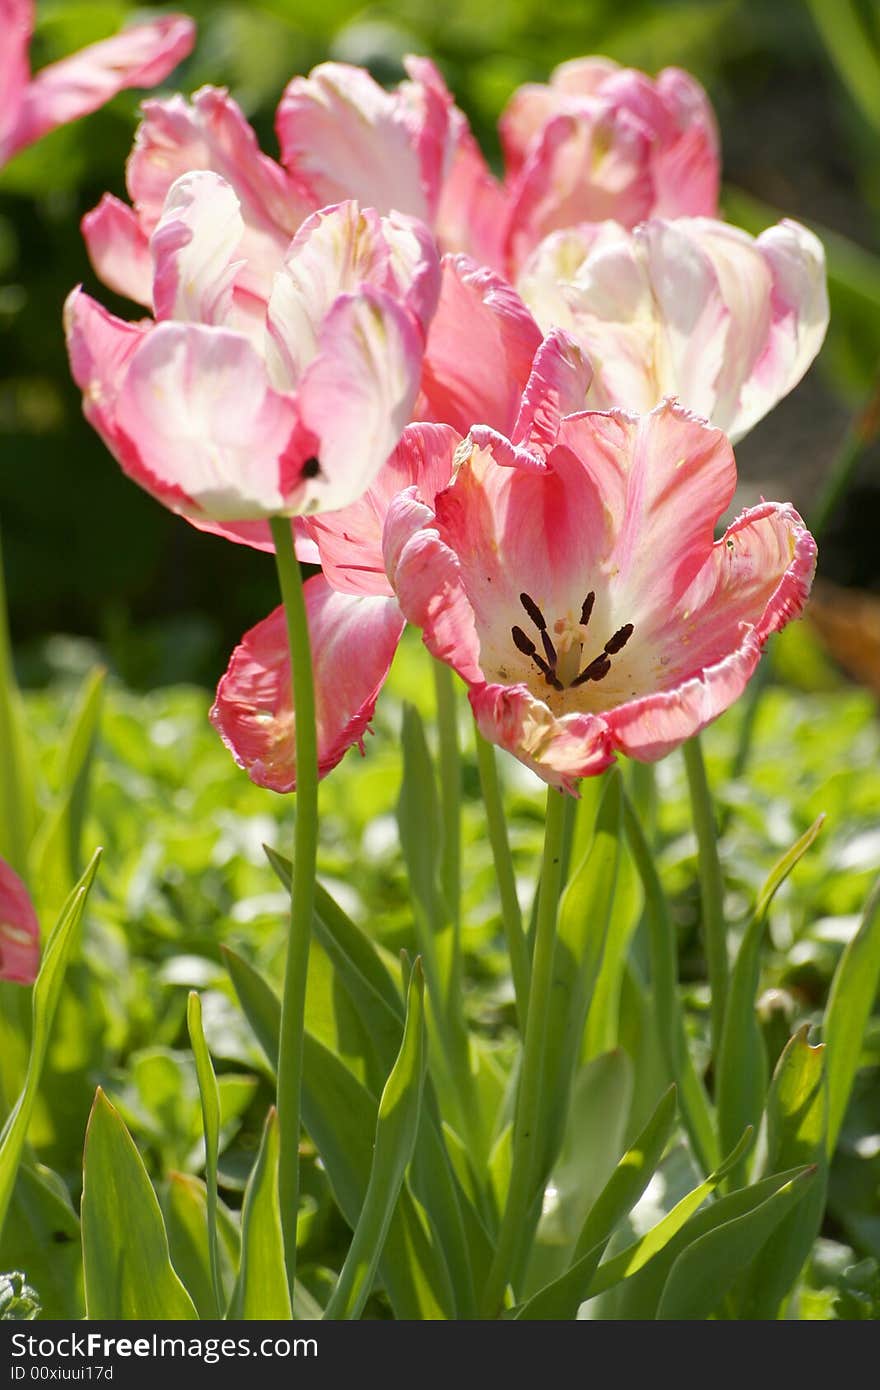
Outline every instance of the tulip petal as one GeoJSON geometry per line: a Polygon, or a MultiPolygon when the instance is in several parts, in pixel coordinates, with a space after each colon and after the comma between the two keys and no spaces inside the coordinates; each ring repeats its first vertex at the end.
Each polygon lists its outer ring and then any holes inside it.
{"type": "Polygon", "coordinates": [[[357,295],[341,295],[323,321],[319,336],[317,354],[307,367],[299,384],[297,398],[302,429],[313,438],[320,471],[304,484],[295,510],[305,513],[344,507],[365,493],[392,452],[410,418],[418,387],[422,353],[420,334],[410,314],[391,296],[367,286],[357,295]]]}
{"type": "Polygon", "coordinates": [[[386,574],[382,546],[385,517],[394,498],[408,487],[415,487],[417,497],[431,506],[437,493],[451,480],[455,450],[461,441],[458,433],[446,425],[414,424],[406,428],[396,448],[364,495],[350,506],[310,518],[306,523],[317,544],[319,560],[329,581],[337,590],[352,593],[389,595],[393,592],[386,574]]]}
{"type": "MultiPolygon", "coordinates": [[[[306,582],[305,595],[315,682],[319,772],[322,777],[334,768],[348,749],[356,744],[363,750],[363,740],[405,624],[395,599],[337,594],[319,574],[306,582]]],[[[256,784],[282,793],[294,790],[296,783],[295,726],[287,632],[283,606],[244,635],[222,679],[209,717],[235,760],[256,784]]]]}
{"type": "Polygon", "coordinates": [[[284,472],[299,424],[295,402],[269,386],[264,364],[245,336],[230,331],[191,324],[165,322],[152,329],[132,357],[117,400],[116,425],[126,447],[120,462],[139,483],[176,511],[197,517],[208,515],[214,520],[242,521],[282,513],[288,508],[294,480],[284,472]]]}
{"type": "Polygon", "coordinates": [[[144,230],[149,236],[161,217],[169,189],[179,176],[197,170],[210,170],[224,178],[236,192],[245,226],[240,255],[246,264],[239,281],[241,287],[262,300],[268,300],[274,274],[280,266],[292,236],[313,207],[280,166],[260,151],[256,136],[235,102],[222,90],[206,86],[195,93],[190,102],[179,96],[143,102],[143,117],[127,167],[127,187],[144,230]]]}
{"type": "Polygon", "coordinates": [[[40,960],[40,932],[38,920],[28,892],[23,882],[6,862],[0,858],[0,980],[26,985],[32,984],[38,972],[40,960]]]}
{"type": "Polygon", "coordinates": [[[150,320],[130,324],[111,314],[78,287],[69,295],[64,308],[64,323],[72,374],[83,393],[83,410],[86,417],[118,458],[119,445],[116,413],[119,393],[133,355],[153,326],[150,320]]]}
{"type": "Polygon", "coordinates": [[[465,256],[447,256],[443,258],[440,300],[429,332],[422,372],[421,393],[416,408],[417,418],[447,423],[464,435],[477,422],[506,433],[513,429],[535,355],[541,343],[541,332],[517,294],[504,279],[465,256]]]}
{"type": "Polygon", "coordinates": [[[307,78],[297,77],[290,82],[279,105],[276,124],[283,162],[319,207],[352,198],[385,214],[393,210],[430,222],[438,194],[436,149],[445,142],[447,115],[444,104],[430,88],[422,87],[418,93],[386,92],[365,70],[342,63],[324,63],[315,68],[307,78]]]}
{"type": "Polygon", "coordinates": [[[16,149],[32,143],[52,129],[94,111],[125,88],[156,86],[190,53],[195,40],[195,26],[191,20],[182,15],[171,15],[162,19],[135,26],[44,68],[35,76],[23,94],[13,140],[16,149]]]}
{"type": "Polygon", "coordinates": [[[149,240],[132,209],[111,194],[105,194],[97,206],[83,217],[81,227],[91,263],[97,275],[113,291],[146,307],[152,306],[153,268],[149,240]]]}
{"type": "Polygon", "coordinates": [[[33,0],[0,0],[0,31],[3,35],[3,42],[0,46],[0,167],[4,164],[14,151],[16,130],[21,106],[30,77],[29,48],[33,30],[34,10],[33,0]]]}
{"type": "Polygon", "coordinates": [[[209,171],[199,171],[181,176],[170,188],[162,215],[150,239],[154,267],[153,303],[156,318],[217,325],[230,324],[234,281],[243,263],[237,256],[244,230],[239,202],[231,186],[219,176],[209,171]]]}
{"type": "Polygon", "coordinates": [[[556,718],[544,702],[535,698],[524,685],[508,686],[488,684],[471,688],[469,697],[478,728],[483,737],[513,754],[547,783],[577,796],[577,780],[602,772],[615,760],[604,719],[590,714],[574,714],[556,718]]]}
{"type": "Polygon", "coordinates": [[[572,59],[553,70],[549,84],[528,83],[518,88],[512,95],[499,120],[499,132],[508,175],[515,176],[523,162],[530,144],[546,124],[560,110],[560,97],[583,98],[598,95],[605,80],[621,69],[614,60],[601,57],[572,59]]]}

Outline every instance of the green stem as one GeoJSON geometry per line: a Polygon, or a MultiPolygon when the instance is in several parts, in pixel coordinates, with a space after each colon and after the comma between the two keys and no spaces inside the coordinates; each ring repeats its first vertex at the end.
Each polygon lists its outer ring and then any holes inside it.
{"type": "Polygon", "coordinates": [[[553,968],[562,865],[562,846],[565,821],[565,796],[551,787],[547,797],[544,848],[528,1009],[514,1122],[511,1178],[494,1257],[485,1288],[484,1316],[493,1318],[501,1311],[505,1292],[519,1258],[540,1178],[537,1168],[540,1135],[538,1130],[544,1062],[544,1046],[552,992],[553,968]]]}
{"type": "Polygon", "coordinates": [[[477,759],[490,842],[492,849],[501,904],[501,914],[511,965],[519,1027],[524,1030],[527,1017],[529,990],[530,966],[527,945],[523,925],[500,788],[494,747],[483,738],[475,727],[477,759]]]}
{"type": "Polygon", "coordinates": [[[289,934],[282,1003],[277,1090],[280,1141],[279,1192],[288,1282],[292,1298],[295,1280],[297,1223],[299,1200],[299,1147],[306,983],[314,901],[318,830],[318,775],[315,700],[309,633],[301,572],[294,551],[290,519],[274,518],[271,523],[279,582],[285,610],[290,651],[295,718],[296,812],[289,934]]]}
{"type": "Polygon", "coordinates": [[[459,746],[454,676],[450,667],[438,660],[433,660],[433,666],[437,711],[441,805],[443,828],[442,881],[445,896],[455,931],[455,952],[454,969],[458,975],[460,968],[461,821],[461,762],[459,746]]]}
{"type": "Polygon", "coordinates": [[[630,847],[644,890],[649,942],[651,977],[657,1027],[669,1079],[676,1083],[683,1120],[695,1154],[706,1176],[720,1161],[711,1105],[689,1053],[678,990],[678,968],[674,929],[650,844],[631,799],[624,794],[624,823],[630,847]]]}
{"type": "Polygon", "coordinates": [[[729,969],[723,901],[723,880],[719,861],[714,811],[698,734],[684,743],[683,752],[689,787],[693,821],[698,847],[698,865],[701,893],[702,921],[711,995],[711,1029],[713,1058],[718,1059],[729,983],[729,969]]]}

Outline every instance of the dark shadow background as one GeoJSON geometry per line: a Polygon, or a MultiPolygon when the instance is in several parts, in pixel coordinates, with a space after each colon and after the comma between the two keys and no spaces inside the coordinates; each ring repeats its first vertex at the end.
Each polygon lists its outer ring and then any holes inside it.
{"type": "MultiPolygon", "coordinates": [[[[677,4],[509,0],[487,7],[464,0],[439,8],[428,0],[360,7],[347,0],[279,0],[223,5],[179,4],[200,22],[197,50],[166,85],[187,92],[207,81],[229,85],[256,126],[265,149],[278,153],[271,123],[285,80],[330,57],[365,63],[381,81],[397,81],[404,52],[426,52],[437,60],[492,160],[498,158],[494,121],[511,90],[523,80],[545,80],[555,62],[598,51],[652,72],[671,62],[690,68],[709,90],[722,126],[727,215],[754,231],[786,214],[829,232],[833,326],[820,362],[797,391],[738,447],[743,504],[764,495],[790,498],[807,515],[878,369],[880,354],[880,5],[874,0],[697,0],[677,4]]],[[[135,315],[94,280],[76,227],[106,189],[124,197],[123,171],[135,124],[138,95],[129,92],[103,111],[56,133],[0,174],[0,504],[12,629],[24,681],[40,682],[51,668],[50,634],[62,632],[95,638],[120,676],[138,687],[184,679],[214,683],[235,640],[277,602],[272,558],[200,534],[127,482],[80,414],[80,396],[70,381],[59,318],[65,294],[79,280],[118,313],[135,315]]],[[[848,585],[880,590],[877,536],[880,523],[880,450],[874,445],[862,459],[857,479],[822,545],[820,573],[848,585]]],[[[35,66],[105,35],[136,10],[125,4],[81,3],[40,3],[40,25],[33,51],[35,66]]]]}

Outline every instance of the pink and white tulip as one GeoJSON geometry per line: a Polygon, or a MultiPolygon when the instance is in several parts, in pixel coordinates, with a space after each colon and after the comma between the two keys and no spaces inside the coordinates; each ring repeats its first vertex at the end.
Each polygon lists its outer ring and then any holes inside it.
{"type": "MultiPolygon", "coordinates": [[[[331,770],[350,746],[361,746],[405,623],[386,572],[382,546],[384,520],[396,497],[408,489],[428,504],[450,482],[462,434],[450,424],[410,424],[390,459],[361,499],[340,511],[304,518],[304,532],[314,544],[324,574],[306,581],[311,646],[314,656],[321,775],[331,770]]],[[[537,467],[554,418],[582,399],[590,375],[576,348],[556,335],[542,345],[538,330],[508,285],[461,256],[446,258],[441,306],[429,335],[420,405],[455,413],[470,405],[495,429],[506,431],[537,467]],[[479,356],[484,349],[493,354],[468,386],[461,380],[433,391],[454,351],[450,332],[457,308],[462,311],[461,332],[479,356]]],[[[295,788],[295,721],[286,630],[281,607],[243,637],[219,686],[210,718],[237,762],[257,783],[282,792],[295,788]]]]}
{"type": "Polygon", "coordinates": [[[27,889],[16,873],[4,860],[0,859],[0,980],[26,985],[32,984],[36,978],[40,962],[40,933],[38,920],[27,889]]]}
{"type": "Polygon", "coordinates": [[[722,713],[744,690],[769,635],[800,613],[811,585],[817,547],[796,512],[788,505],[767,502],[742,514],[715,543],[714,525],[733,497],[737,473],[727,438],[673,402],[665,402],[648,414],[582,412],[560,420],[542,460],[489,429],[473,430],[458,452],[455,477],[430,507],[410,491],[397,497],[388,510],[384,534],[386,569],[405,617],[422,629],[426,646],[464,678],[482,735],[508,750],[550,784],[575,793],[578,779],[600,772],[621,752],[642,761],[656,761],[722,713]]]}
{"type": "Polygon", "coordinates": [[[823,248],[815,235],[795,222],[786,220],[755,237],[728,224],[707,218],[669,220],[653,219],[628,232],[615,223],[584,225],[551,234],[533,253],[517,280],[520,292],[543,330],[560,326],[578,342],[593,364],[594,374],[587,404],[601,410],[617,406],[645,412],[670,395],[737,441],[798,383],[820,350],[829,315],[823,248]]]}
{"type": "Polygon", "coordinates": [[[79,289],[69,298],[65,314],[72,371],[84,394],[84,412],[129,476],[174,511],[198,525],[251,544],[268,545],[265,518],[341,508],[358,498],[369,486],[395,446],[410,415],[419,385],[424,339],[439,289],[439,266],[430,234],[415,221],[396,215],[385,218],[348,202],[310,216],[279,258],[271,283],[249,262],[247,230],[241,202],[231,185],[213,172],[182,175],[171,187],[150,241],[155,322],[126,323],[108,314],[79,289]]]}
{"type": "Polygon", "coordinates": [[[581,58],[560,65],[546,85],[530,84],[516,90],[500,120],[500,130],[507,168],[506,184],[509,194],[507,253],[515,270],[531,249],[551,231],[581,223],[612,219],[629,228],[650,217],[717,216],[719,184],[719,143],[716,122],[707,95],[692,76],[676,68],[664,69],[655,80],[604,58],[581,58]]]}
{"type": "Polygon", "coordinates": [[[16,154],[55,128],[96,110],[125,88],[157,86],[190,52],[196,37],[192,21],[181,15],[172,15],[127,29],[115,36],[92,45],[31,75],[28,54],[34,26],[34,0],[0,0],[0,167],[16,154]]]}

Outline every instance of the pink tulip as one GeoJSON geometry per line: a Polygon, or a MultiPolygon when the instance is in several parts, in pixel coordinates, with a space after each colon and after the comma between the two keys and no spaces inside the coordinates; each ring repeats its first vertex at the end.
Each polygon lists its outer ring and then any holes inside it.
{"type": "Polygon", "coordinates": [[[499,123],[506,162],[509,197],[507,252],[514,269],[548,232],[580,223],[612,219],[629,228],[650,217],[717,216],[719,183],[719,144],[715,119],[705,92],[691,76],[675,67],[663,70],[655,80],[603,58],[584,58],[565,63],[555,70],[548,85],[529,84],[515,91],[499,123]]]}
{"type": "Polygon", "coordinates": [[[268,545],[265,518],[345,507],[365,491],[395,446],[408,420],[418,391],[425,335],[439,290],[439,265],[431,236],[418,222],[395,214],[385,219],[350,202],[314,214],[303,224],[267,278],[265,245],[259,247],[255,263],[247,259],[251,240],[240,200],[230,183],[215,173],[204,171],[184,175],[172,184],[150,240],[155,321],[128,324],[109,314],[78,289],[69,298],[65,313],[72,372],[83,392],[85,413],[128,475],[166,505],[199,526],[251,544],[268,545]]]}
{"type": "Polygon", "coordinates": [[[768,502],[745,512],[713,543],[714,525],[733,497],[737,474],[731,449],[725,436],[671,401],[644,415],[584,412],[558,420],[564,398],[557,393],[532,405],[546,426],[540,451],[476,426],[458,452],[455,478],[430,507],[410,489],[388,508],[384,534],[385,566],[405,617],[423,629],[425,644],[464,678],[480,733],[512,753],[548,783],[575,793],[578,778],[601,772],[619,752],[654,762],[717,717],[739,696],[757,666],[766,638],[800,613],[809,592],[815,562],[816,544],[791,506],[768,502]]]}
{"type": "MultiPolygon", "coordinates": [[[[538,460],[560,414],[583,401],[590,373],[575,347],[556,335],[542,345],[538,329],[510,287],[497,276],[462,257],[445,258],[440,304],[429,333],[419,406],[428,416],[451,415],[454,424],[412,424],[369,489],[350,507],[303,520],[324,571],[306,582],[311,645],[314,657],[321,775],[329,773],[350,746],[361,746],[405,623],[387,576],[382,548],[383,524],[395,498],[407,489],[429,504],[451,479],[462,434],[454,425],[474,412],[538,460]],[[459,361],[455,361],[455,325],[459,327],[459,361]]],[[[237,763],[259,784],[283,792],[294,789],[296,779],[293,708],[287,638],[281,607],[243,637],[219,686],[211,718],[237,763]]]]}
{"type": "Polygon", "coordinates": [[[34,21],[34,0],[0,0],[0,167],[18,152],[55,128],[96,110],[125,88],[155,86],[191,52],[196,31],[191,20],[179,15],[170,15],[150,23],[134,26],[111,38],[89,46],[31,76],[28,55],[34,21]]]}
{"type": "Polygon", "coordinates": [[[785,221],[754,238],[727,223],[700,218],[648,221],[629,233],[615,223],[584,225],[551,234],[536,249],[518,277],[520,291],[542,328],[561,327],[573,336],[591,360],[595,371],[587,404],[598,410],[618,406],[645,412],[670,395],[738,440],[798,383],[820,350],[829,319],[823,246],[813,234],[795,222],[785,221]]]}
{"type": "Polygon", "coordinates": [[[40,933],[38,921],[28,892],[20,878],[4,860],[0,859],[0,980],[26,985],[33,984],[39,969],[40,959],[40,933]]]}

